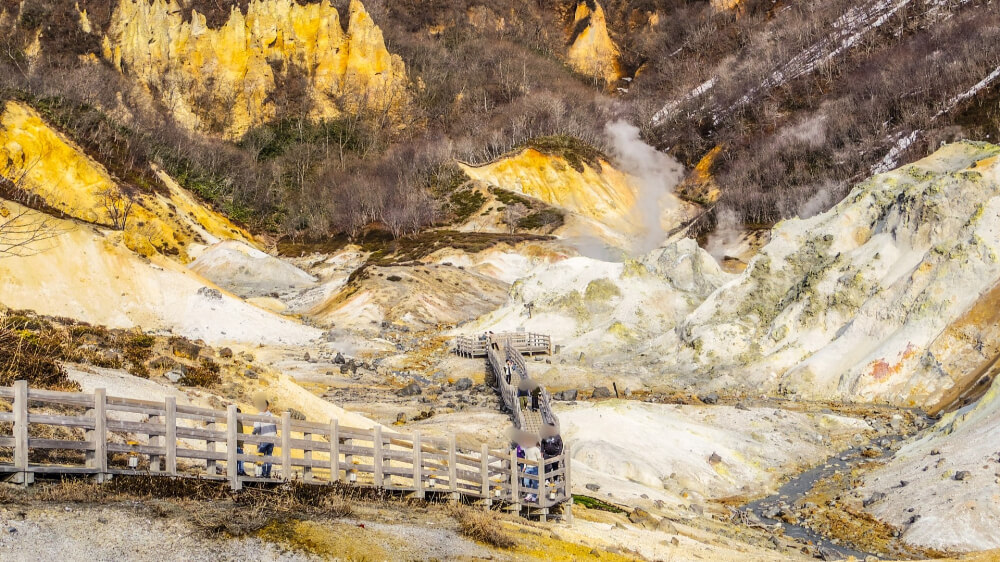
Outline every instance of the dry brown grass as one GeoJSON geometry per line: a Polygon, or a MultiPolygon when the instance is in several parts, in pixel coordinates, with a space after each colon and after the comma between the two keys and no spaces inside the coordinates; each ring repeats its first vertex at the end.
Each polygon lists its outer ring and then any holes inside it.
{"type": "Polygon", "coordinates": [[[462,506],[456,506],[452,513],[459,526],[460,533],[469,538],[496,548],[509,549],[518,545],[514,537],[503,528],[497,513],[490,511],[481,511],[462,506]]]}

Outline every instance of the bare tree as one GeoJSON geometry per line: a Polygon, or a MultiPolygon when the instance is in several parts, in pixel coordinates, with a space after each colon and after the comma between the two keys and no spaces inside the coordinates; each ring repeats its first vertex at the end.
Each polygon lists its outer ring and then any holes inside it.
{"type": "Polygon", "coordinates": [[[134,199],[125,193],[115,185],[114,187],[109,187],[100,192],[101,202],[106,211],[114,229],[124,231],[126,228],[128,220],[134,208],[134,199]]]}
{"type": "Polygon", "coordinates": [[[520,203],[515,203],[506,206],[503,211],[502,218],[503,223],[508,226],[509,232],[513,234],[516,230],[520,221],[528,215],[529,211],[527,207],[520,203]]]}
{"type": "Polygon", "coordinates": [[[0,201],[0,258],[11,257],[24,257],[37,254],[43,250],[42,243],[57,236],[59,232],[52,219],[41,213],[33,211],[25,207],[10,208],[0,201]]]}

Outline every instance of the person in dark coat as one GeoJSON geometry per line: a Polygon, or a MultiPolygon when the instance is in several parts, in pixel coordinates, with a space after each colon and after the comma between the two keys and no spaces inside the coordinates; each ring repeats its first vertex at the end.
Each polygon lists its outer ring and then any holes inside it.
{"type": "MultiPolygon", "coordinates": [[[[541,451],[544,459],[546,460],[557,457],[563,453],[563,443],[557,427],[553,424],[549,423],[542,427],[541,434],[541,451]]],[[[546,462],[546,473],[559,469],[559,461],[546,462]]]]}
{"type": "Polygon", "coordinates": [[[531,408],[534,412],[539,410],[539,403],[541,391],[541,387],[536,385],[531,391],[531,408]]]}

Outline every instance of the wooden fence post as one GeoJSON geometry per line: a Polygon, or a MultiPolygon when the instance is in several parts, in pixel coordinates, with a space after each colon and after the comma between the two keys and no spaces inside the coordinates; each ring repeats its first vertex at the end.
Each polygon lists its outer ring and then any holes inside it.
{"type": "Polygon", "coordinates": [[[31,482],[28,471],[29,448],[28,437],[28,386],[26,380],[16,380],[14,384],[14,399],[13,403],[14,415],[13,433],[15,446],[14,451],[14,465],[20,474],[15,477],[15,481],[26,485],[31,482]]]}
{"type": "Polygon", "coordinates": [[[238,442],[239,438],[237,434],[238,422],[237,406],[232,404],[227,407],[227,476],[232,490],[236,491],[241,489],[241,483],[238,472],[238,442]]]}
{"type": "Polygon", "coordinates": [[[480,465],[481,477],[481,494],[484,499],[484,504],[488,509],[492,503],[492,499],[490,495],[489,462],[489,449],[486,444],[482,444],[481,449],[481,461],[480,465]]]}
{"type": "Polygon", "coordinates": [[[413,434],[413,485],[415,493],[415,497],[420,498],[424,498],[425,494],[423,490],[423,483],[422,478],[423,474],[422,465],[422,446],[420,432],[416,430],[413,434]]]}
{"type": "Polygon", "coordinates": [[[518,459],[516,449],[512,449],[510,453],[511,475],[510,485],[511,489],[511,503],[515,511],[520,512],[520,493],[519,488],[520,482],[518,464],[518,459]]]}
{"type": "Polygon", "coordinates": [[[375,425],[373,431],[373,461],[374,483],[375,487],[379,488],[383,487],[384,480],[383,475],[383,453],[382,449],[383,445],[381,427],[380,425],[375,425]]]}
{"type": "Polygon", "coordinates": [[[329,482],[334,483],[339,481],[339,434],[338,419],[332,419],[330,423],[330,470],[331,472],[329,482]]]}
{"type": "MultiPolygon", "coordinates": [[[[219,473],[217,462],[215,459],[206,459],[206,473],[210,476],[215,476],[219,473]]],[[[206,440],[206,452],[217,452],[217,443],[213,440],[206,440]]],[[[217,429],[216,423],[214,420],[207,423],[206,430],[211,431],[217,429]]]]}
{"type": "Polygon", "coordinates": [[[292,480],[291,457],[291,447],[290,412],[286,410],[282,415],[281,422],[281,449],[282,475],[285,480],[292,480]]]}
{"type": "Polygon", "coordinates": [[[451,494],[451,503],[458,502],[459,496],[457,484],[457,458],[456,436],[454,433],[450,433],[449,438],[448,462],[449,478],[449,482],[451,494]]]}
{"type": "Polygon", "coordinates": [[[94,414],[95,428],[92,435],[94,447],[94,462],[93,467],[98,470],[97,479],[98,482],[104,482],[107,471],[107,435],[106,426],[107,422],[106,409],[106,390],[103,388],[97,388],[94,392],[95,401],[94,414]]]}
{"type": "MultiPolygon", "coordinates": [[[[536,493],[538,505],[539,507],[543,508],[548,506],[547,490],[545,484],[545,469],[546,459],[543,458],[538,461],[538,468],[537,473],[538,477],[537,488],[537,493],[536,493]]],[[[544,522],[544,513],[541,518],[544,522]]]]}
{"type": "MultiPolygon", "coordinates": [[[[303,459],[306,465],[303,468],[303,482],[312,483],[313,479],[313,470],[311,465],[312,455],[313,450],[311,448],[303,450],[303,459]]],[[[312,437],[312,433],[308,433],[304,432],[303,439],[307,441],[313,441],[312,437]]]]}
{"type": "Polygon", "coordinates": [[[574,501],[571,489],[570,471],[571,463],[570,447],[568,443],[564,445],[562,456],[564,466],[564,475],[563,479],[564,485],[564,493],[566,497],[566,502],[563,508],[565,518],[567,522],[572,522],[573,518],[572,510],[574,501]]]}
{"type": "Polygon", "coordinates": [[[176,397],[170,396],[165,398],[165,403],[166,443],[166,472],[172,476],[177,476],[176,455],[176,426],[177,422],[176,417],[176,397]]]}

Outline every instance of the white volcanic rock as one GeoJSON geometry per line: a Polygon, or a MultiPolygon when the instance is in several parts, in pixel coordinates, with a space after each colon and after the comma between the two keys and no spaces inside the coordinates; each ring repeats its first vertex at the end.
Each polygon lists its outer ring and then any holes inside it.
{"type": "Polygon", "coordinates": [[[676,328],[650,345],[664,359],[649,366],[649,379],[697,386],[734,387],[792,394],[806,398],[884,401],[906,405],[929,405],[941,400],[969,370],[943,355],[975,353],[976,333],[986,329],[985,322],[969,324],[962,319],[1000,279],[1000,186],[996,156],[1000,148],[984,143],[963,142],[947,146],[925,159],[861,183],[832,210],[808,219],[783,221],[774,228],[771,239],[741,275],[717,290],[676,328]],[[937,342],[954,323],[963,321],[964,336],[937,342]]]}
{"type": "Polygon", "coordinates": [[[886,493],[885,500],[871,504],[867,509],[876,517],[904,530],[901,538],[910,544],[942,550],[961,551],[983,550],[1000,548],[1000,466],[1000,380],[996,380],[988,393],[976,404],[946,415],[929,431],[900,449],[890,463],[866,477],[860,492],[866,498],[877,492],[886,493]]]}

